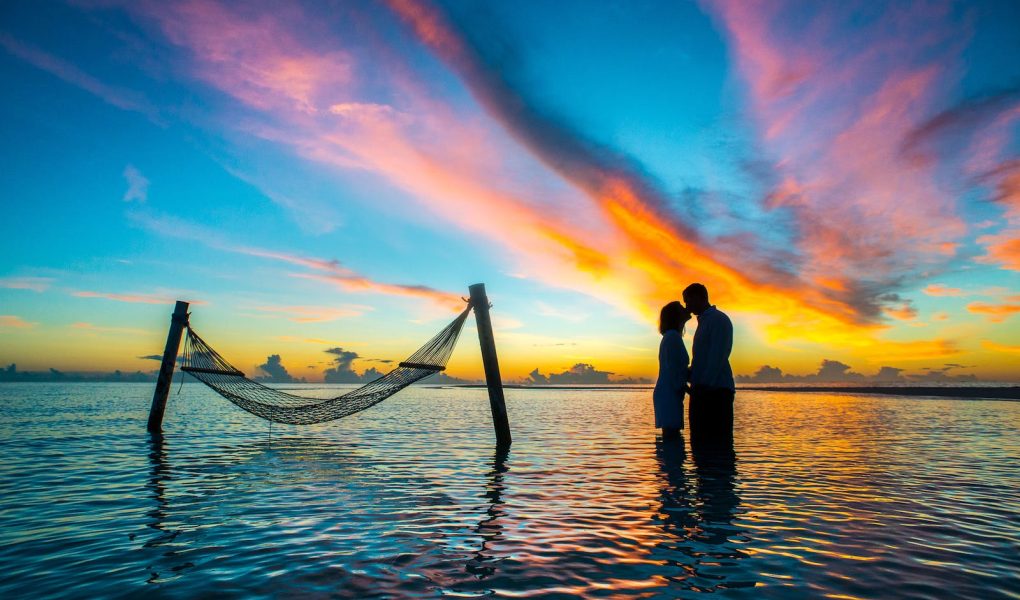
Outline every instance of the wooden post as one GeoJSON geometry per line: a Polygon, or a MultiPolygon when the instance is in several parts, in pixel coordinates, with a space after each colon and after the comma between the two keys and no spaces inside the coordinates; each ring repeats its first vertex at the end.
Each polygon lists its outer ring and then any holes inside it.
{"type": "Polygon", "coordinates": [[[175,364],[180,345],[183,330],[188,322],[188,312],[189,302],[177,301],[172,317],[161,365],[150,410],[147,429],[150,433],[160,433],[162,422],[174,372],[175,364]]]}
{"type": "Polygon", "coordinates": [[[498,447],[508,447],[512,442],[495,345],[489,311],[489,303],[483,283],[479,283],[469,286],[471,304],[475,315],[487,386],[497,443],[498,447]]]}

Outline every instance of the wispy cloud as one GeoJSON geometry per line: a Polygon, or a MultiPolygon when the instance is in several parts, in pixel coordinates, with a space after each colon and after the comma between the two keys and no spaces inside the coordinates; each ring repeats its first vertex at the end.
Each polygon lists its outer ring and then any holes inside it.
{"type": "MultiPolygon", "coordinates": [[[[977,241],[986,247],[986,254],[976,260],[981,263],[1000,265],[1003,269],[1020,272],[1020,160],[1008,160],[987,173],[986,177],[994,182],[996,189],[994,200],[1002,207],[1005,225],[999,233],[981,236],[977,241]]],[[[1020,119],[1020,105],[1015,113],[1020,119]]]]}
{"type": "Polygon", "coordinates": [[[1000,303],[974,302],[967,304],[966,309],[972,313],[984,315],[992,322],[1003,322],[1008,318],[1015,314],[1020,313],[1020,294],[1006,298],[1006,302],[1000,303]]]}
{"type": "Polygon", "coordinates": [[[49,289],[54,280],[53,278],[45,277],[7,277],[5,278],[0,278],[0,287],[10,289],[17,289],[28,290],[41,293],[49,289]]]}
{"type": "Polygon", "coordinates": [[[256,310],[269,313],[284,315],[291,321],[304,323],[311,322],[327,322],[347,318],[360,316],[373,309],[372,307],[360,305],[348,305],[341,307],[307,306],[290,305],[286,306],[267,306],[258,306],[256,310]]]}
{"type": "Polygon", "coordinates": [[[820,5],[787,2],[757,3],[722,0],[706,3],[724,27],[733,47],[740,74],[748,84],[750,108],[760,130],[762,150],[769,156],[773,189],[765,203],[770,209],[791,214],[797,223],[796,243],[801,258],[798,271],[809,282],[844,300],[875,310],[882,295],[922,275],[924,266],[941,265],[951,258],[967,229],[956,208],[956,190],[944,186],[932,165],[903,156],[902,144],[937,106],[965,37],[945,8],[901,3],[873,5],[866,20],[860,21],[857,4],[820,5]]]}
{"type": "Polygon", "coordinates": [[[154,120],[158,120],[157,111],[141,94],[135,91],[109,85],[62,59],[18,40],[6,33],[0,31],[0,45],[14,56],[67,82],[93,94],[115,107],[145,114],[154,120]]]}
{"type": "Polygon", "coordinates": [[[558,309],[542,301],[535,302],[537,314],[544,316],[576,323],[581,322],[587,319],[589,315],[572,311],[558,309]]]}
{"type": "MultiPolygon", "coordinates": [[[[846,86],[826,79],[814,80],[810,53],[825,51],[825,35],[812,37],[810,50],[777,47],[767,30],[740,31],[739,13],[735,22],[740,56],[752,56],[755,42],[773,55],[796,54],[792,76],[771,71],[760,98],[767,103],[814,85],[829,96],[806,103],[807,111],[776,109],[795,121],[769,128],[777,185],[763,209],[796,216],[799,226],[797,253],[789,254],[762,242],[751,229],[725,239],[709,239],[685,218],[683,206],[635,159],[556,119],[529,96],[519,73],[493,57],[492,48],[451,22],[434,5],[394,1],[390,4],[423,44],[441,58],[463,82],[498,127],[436,101],[426,84],[412,75],[413,68],[390,49],[381,47],[373,58],[386,64],[387,80],[361,80],[361,57],[334,35],[317,35],[319,25],[294,6],[278,14],[256,8],[241,10],[225,4],[148,4],[136,9],[141,18],[187,52],[189,72],[242,104],[251,116],[234,125],[248,134],[292,148],[298,155],[335,168],[368,170],[405,192],[430,215],[508,249],[516,270],[549,285],[580,291],[646,318],[677,291],[679,280],[700,280],[711,288],[716,300],[737,310],[769,316],[768,335],[835,343],[879,335],[884,296],[921,266],[940,263],[953,252],[964,226],[954,213],[954,199],[922,172],[901,189],[902,172],[885,166],[901,160],[896,141],[914,124],[910,115],[928,108],[928,92],[942,73],[938,61],[906,72],[882,66],[896,52],[881,44],[841,72],[860,75],[868,84],[850,100],[849,115],[824,113],[827,106],[839,104],[846,86]],[[551,197],[540,196],[507,173],[505,157],[522,149],[545,170],[571,186],[551,197]],[[385,88],[388,104],[364,100],[377,85],[385,88]],[[281,85],[279,64],[294,74],[294,85],[281,85]],[[827,161],[836,165],[831,177],[823,169],[827,161]],[[848,189],[860,189],[859,197],[847,197],[848,189]],[[741,257],[741,269],[726,262],[741,257]]],[[[355,289],[362,283],[352,275],[304,264],[311,272],[296,275],[355,289]]],[[[898,32],[882,19],[884,35],[894,41],[898,32]]],[[[396,287],[390,292],[430,294],[425,290],[396,287]]],[[[769,105],[756,102],[764,117],[771,116],[769,105]]]]}
{"type": "Polygon", "coordinates": [[[964,295],[963,289],[950,287],[943,284],[937,283],[928,285],[922,290],[924,294],[937,297],[957,297],[964,295]]]}
{"type": "Polygon", "coordinates": [[[125,202],[137,201],[141,203],[147,202],[148,196],[148,190],[150,182],[137,168],[132,165],[127,165],[123,173],[123,175],[128,185],[122,199],[125,202]]]}
{"type": "Polygon", "coordinates": [[[988,340],[983,340],[981,343],[984,348],[996,352],[1000,352],[1014,354],[1020,354],[1020,345],[1004,344],[988,340]]]}
{"type": "MultiPolygon", "coordinates": [[[[100,292],[84,290],[71,292],[71,296],[83,298],[95,298],[104,299],[127,303],[158,304],[172,304],[179,298],[166,294],[113,293],[109,292],[100,292]]],[[[207,303],[201,300],[188,300],[192,305],[202,305],[207,303]]]]}
{"type": "Polygon", "coordinates": [[[273,339],[286,342],[299,342],[320,345],[328,345],[334,343],[320,338],[308,338],[286,335],[281,336],[277,336],[273,339]]]}
{"type": "Polygon", "coordinates": [[[107,333],[118,334],[141,335],[147,335],[151,333],[142,329],[135,328],[104,326],[97,325],[87,322],[75,322],[69,326],[71,329],[93,333],[107,333]]]}
{"type": "Polygon", "coordinates": [[[464,307],[459,295],[440,291],[428,286],[420,285],[394,284],[376,281],[360,275],[345,275],[333,273],[292,273],[293,277],[306,279],[333,284],[346,291],[379,293],[388,295],[418,297],[431,300],[448,308],[464,307]]]}
{"type": "Polygon", "coordinates": [[[29,329],[35,327],[38,323],[26,321],[18,315],[0,315],[0,328],[23,329],[29,329]]]}
{"type": "Polygon", "coordinates": [[[366,276],[344,266],[339,260],[305,256],[288,252],[236,244],[224,238],[223,234],[173,217],[159,216],[147,213],[135,212],[128,215],[134,222],[147,229],[164,235],[198,241],[212,248],[227,252],[261,258],[303,268],[310,272],[291,272],[290,276],[334,285],[348,292],[367,293],[425,298],[449,309],[464,306],[459,295],[442,291],[425,285],[383,282],[366,276]]]}

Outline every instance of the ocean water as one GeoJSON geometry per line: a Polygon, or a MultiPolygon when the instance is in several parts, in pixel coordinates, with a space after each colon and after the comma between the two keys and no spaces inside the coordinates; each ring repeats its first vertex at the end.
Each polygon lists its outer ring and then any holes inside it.
{"type": "MultiPolygon", "coordinates": [[[[737,394],[733,448],[691,448],[690,441],[656,441],[648,390],[507,390],[514,443],[508,454],[495,453],[485,390],[414,387],[367,411],[332,424],[275,427],[248,415],[196,383],[172,392],[161,440],[144,432],[151,386],[142,384],[0,384],[0,597],[441,597],[631,597],[862,598],[1020,598],[1020,402],[747,391],[737,394]]],[[[308,385],[307,394],[335,395],[336,390],[308,385]]]]}

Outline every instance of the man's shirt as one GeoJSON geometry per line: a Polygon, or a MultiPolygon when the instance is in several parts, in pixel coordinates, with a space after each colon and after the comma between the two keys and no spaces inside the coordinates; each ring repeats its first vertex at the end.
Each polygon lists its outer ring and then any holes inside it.
{"type": "Polygon", "coordinates": [[[698,318],[698,326],[693,339],[691,371],[691,384],[719,388],[735,389],[734,380],[728,358],[732,349],[733,331],[731,320],[713,305],[704,311],[698,318]]]}

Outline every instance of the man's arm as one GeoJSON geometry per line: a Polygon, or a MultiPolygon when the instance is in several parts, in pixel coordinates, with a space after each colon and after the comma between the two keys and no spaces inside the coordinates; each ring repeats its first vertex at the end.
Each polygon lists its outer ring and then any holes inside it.
{"type": "Polygon", "coordinates": [[[733,333],[732,324],[727,317],[720,314],[718,318],[713,320],[709,330],[710,335],[706,341],[706,360],[701,366],[704,370],[704,376],[702,380],[706,385],[718,386],[724,372],[724,365],[728,364],[728,360],[732,349],[733,333]]]}

